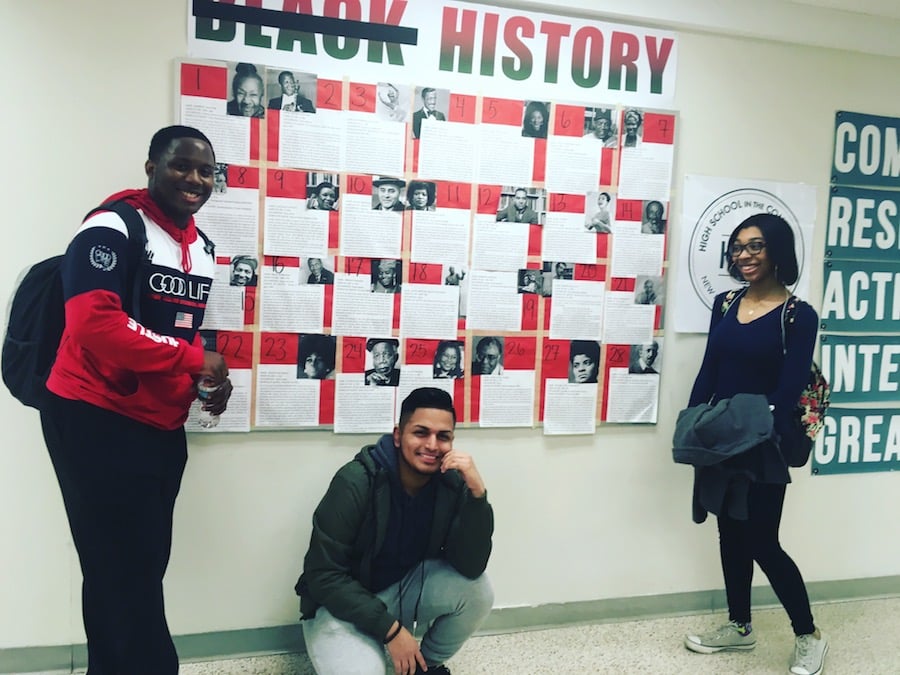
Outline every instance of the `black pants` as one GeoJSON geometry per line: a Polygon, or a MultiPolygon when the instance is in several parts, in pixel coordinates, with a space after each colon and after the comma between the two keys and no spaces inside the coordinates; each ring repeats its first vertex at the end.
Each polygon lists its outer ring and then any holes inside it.
{"type": "Polygon", "coordinates": [[[748,499],[749,519],[744,521],[722,516],[718,518],[720,549],[730,620],[746,623],[751,621],[751,587],[754,559],[766,575],[773,590],[788,614],[796,635],[812,633],[815,629],[806,588],[800,572],[793,560],[781,547],[778,537],[786,484],[763,484],[753,482],[750,486],[748,499]]]}
{"type": "Polygon", "coordinates": [[[54,396],[41,415],[43,433],[60,486],[83,576],[82,595],[83,620],[87,638],[89,675],[175,675],[178,671],[178,659],[165,618],[162,582],[171,549],[173,511],[187,457],[185,430],[163,431],[88,404],[54,396]]]}

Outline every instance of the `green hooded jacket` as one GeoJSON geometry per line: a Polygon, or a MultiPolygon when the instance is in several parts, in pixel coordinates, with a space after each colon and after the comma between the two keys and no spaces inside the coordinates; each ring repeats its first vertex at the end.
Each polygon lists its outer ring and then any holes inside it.
{"type": "MultiPolygon", "coordinates": [[[[379,466],[371,455],[376,446],[366,446],[336,473],[313,515],[313,529],[309,548],[304,559],[304,569],[294,589],[300,597],[300,609],[303,618],[312,618],[319,606],[325,606],[337,619],[348,621],[380,642],[397,618],[390,615],[372,587],[373,561],[384,541],[390,510],[390,478],[387,470],[379,466]]],[[[485,569],[492,549],[493,512],[486,496],[473,498],[458,471],[436,474],[432,480],[438,481],[431,534],[425,558],[445,560],[464,576],[475,580],[485,569]]]]}

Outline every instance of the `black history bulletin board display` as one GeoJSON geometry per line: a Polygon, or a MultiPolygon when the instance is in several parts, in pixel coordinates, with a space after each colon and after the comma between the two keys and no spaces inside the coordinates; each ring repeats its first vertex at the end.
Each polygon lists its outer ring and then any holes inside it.
{"type": "Polygon", "coordinates": [[[189,57],[177,62],[178,118],[210,136],[218,161],[213,194],[196,219],[216,245],[217,273],[200,335],[227,357],[236,394],[216,431],[332,427],[338,434],[390,430],[403,398],[415,387],[438,386],[452,393],[460,425],[490,427],[542,426],[545,434],[593,434],[598,423],[655,423],[663,358],[669,212],[677,116],[672,110],[677,41],[673,33],[465,3],[258,1],[243,5],[192,0],[189,19],[189,57]]]}

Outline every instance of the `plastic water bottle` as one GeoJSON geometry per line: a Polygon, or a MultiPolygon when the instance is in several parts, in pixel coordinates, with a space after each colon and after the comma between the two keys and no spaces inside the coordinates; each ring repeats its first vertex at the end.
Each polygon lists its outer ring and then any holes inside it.
{"type": "Polygon", "coordinates": [[[206,401],[210,394],[218,390],[220,385],[216,385],[212,379],[208,377],[201,377],[197,383],[198,397],[201,403],[201,408],[198,420],[199,425],[203,428],[208,429],[214,428],[219,422],[219,415],[213,414],[205,409],[206,401]]]}

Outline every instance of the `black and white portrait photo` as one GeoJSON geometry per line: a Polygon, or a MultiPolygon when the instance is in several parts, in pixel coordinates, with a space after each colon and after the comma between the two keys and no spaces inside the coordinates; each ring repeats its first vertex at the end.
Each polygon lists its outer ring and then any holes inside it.
{"type": "Polygon", "coordinates": [[[316,113],[315,103],[317,88],[317,76],[313,74],[272,68],[267,68],[267,91],[268,101],[266,107],[271,110],[278,110],[286,112],[316,113]]]}
{"type": "Polygon", "coordinates": [[[524,108],[522,128],[522,136],[525,137],[546,139],[548,135],[548,131],[550,119],[550,103],[541,101],[527,101],[524,108]]]}
{"type": "Polygon", "coordinates": [[[631,345],[630,350],[630,356],[628,372],[632,374],[657,374],[660,372],[661,358],[661,339],[655,338],[644,343],[631,345]]]}
{"type": "Polygon", "coordinates": [[[229,284],[232,286],[251,287],[257,285],[257,278],[258,258],[247,255],[240,255],[232,257],[230,263],[231,268],[230,273],[230,280],[229,284]]]}
{"type": "Polygon", "coordinates": [[[496,218],[497,222],[509,222],[533,224],[542,224],[546,209],[546,190],[521,186],[502,186],[498,210],[496,218]]]}
{"type": "Polygon", "coordinates": [[[615,110],[611,108],[603,108],[597,107],[595,108],[585,107],[584,133],[584,137],[594,139],[602,143],[603,147],[614,148],[618,146],[618,129],[615,123],[615,110]]]}
{"type": "Polygon", "coordinates": [[[300,336],[298,347],[297,378],[321,380],[335,378],[336,350],[336,337],[322,334],[309,334],[300,336]]]}
{"type": "Polygon", "coordinates": [[[401,292],[402,276],[402,265],[400,260],[394,259],[374,259],[371,263],[371,290],[375,293],[379,293],[396,294],[401,292]]]}
{"type": "Polygon", "coordinates": [[[331,211],[338,211],[340,194],[339,179],[337,174],[310,172],[307,175],[308,182],[306,208],[310,210],[331,211]]]}
{"type": "Polygon", "coordinates": [[[447,119],[446,112],[449,106],[450,92],[446,89],[439,89],[430,86],[416,87],[415,94],[415,109],[412,116],[412,138],[420,139],[422,123],[427,120],[441,122],[447,119]]]}
{"type": "Polygon", "coordinates": [[[637,275],[635,282],[635,294],[634,298],[635,304],[648,305],[660,305],[664,304],[664,291],[663,278],[660,276],[651,276],[637,275]]]}
{"type": "Polygon", "coordinates": [[[301,283],[313,285],[334,285],[334,258],[307,257],[301,259],[301,283]]]}
{"type": "Polygon", "coordinates": [[[472,365],[472,375],[485,376],[499,375],[503,373],[503,360],[504,338],[496,336],[483,336],[475,338],[474,354],[472,365]]]}

